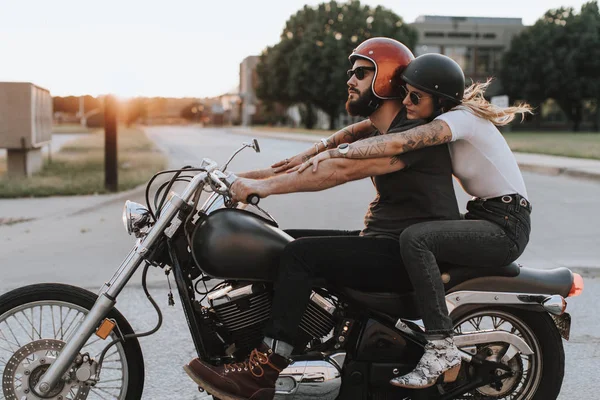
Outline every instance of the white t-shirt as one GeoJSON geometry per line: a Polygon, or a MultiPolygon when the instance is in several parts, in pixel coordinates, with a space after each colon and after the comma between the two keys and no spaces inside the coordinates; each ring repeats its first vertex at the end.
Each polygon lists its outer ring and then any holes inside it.
{"type": "Polygon", "coordinates": [[[515,158],[506,141],[494,124],[471,113],[467,108],[459,106],[452,110],[441,115],[436,118],[447,123],[452,133],[452,141],[448,144],[452,161],[453,173],[465,191],[472,196],[486,199],[504,195],[517,193],[526,198],[528,197],[524,181],[515,158]]]}

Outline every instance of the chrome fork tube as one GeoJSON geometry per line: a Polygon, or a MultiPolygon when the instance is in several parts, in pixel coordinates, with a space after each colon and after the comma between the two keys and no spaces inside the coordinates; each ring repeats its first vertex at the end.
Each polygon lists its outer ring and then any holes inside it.
{"type": "Polygon", "coordinates": [[[129,254],[109,282],[105,283],[99,294],[99,298],[74,334],[68,341],[56,359],[42,377],[35,389],[39,393],[48,393],[69,368],[76,356],[89,338],[94,332],[99,323],[116,304],[116,298],[143,261],[148,250],[162,235],[184,203],[189,202],[192,196],[206,178],[206,173],[202,173],[195,176],[184,192],[181,198],[173,194],[161,212],[160,218],[148,234],[129,254]]]}

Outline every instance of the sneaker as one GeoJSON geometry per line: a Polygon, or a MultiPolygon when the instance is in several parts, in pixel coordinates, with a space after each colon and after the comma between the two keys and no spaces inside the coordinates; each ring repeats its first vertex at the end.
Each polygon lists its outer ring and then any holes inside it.
{"type": "Polygon", "coordinates": [[[275,384],[280,372],[289,365],[289,360],[273,352],[271,348],[262,343],[259,347],[253,350],[248,359],[241,363],[227,364],[220,366],[214,366],[195,358],[189,364],[185,365],[184,369],[191,379],[210,394],[223,400],[241,400],[245,399],[258,400],[270,400],[274,398],[275,392],[275,384]]]}
{"type": "Polygon", "coordinates": [[[425,352],[413,371],[405,375],[393,379],[389,382],[395,386],[414,389],[423,389],[434,385],[443,374],[445,383],[454,382],[460,370],[461,362],[461,356],[451,337],[442,339],[429,341],[425,346],[425,352]]]}

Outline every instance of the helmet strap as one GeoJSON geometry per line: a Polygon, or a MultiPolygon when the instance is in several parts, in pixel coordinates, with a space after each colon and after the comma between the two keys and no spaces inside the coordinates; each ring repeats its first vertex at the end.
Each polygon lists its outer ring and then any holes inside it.
{"type": "Polygon", "coordinates": [[[436,117],[440,115],[444,112],[442,103],[438,95],[433,94],[432,96],[433,110],[432,115],[426,120],[430,121],[434,120],[436,117]]]}
{"type": "Polygon", "coordinates": [[[373,112],[377,110],[381,104],[382,100],[378,97],[377,97],[373,91],[372,87],[370,90],[371,98],[367,106],[368,106],[371,111],[373,112]]]}

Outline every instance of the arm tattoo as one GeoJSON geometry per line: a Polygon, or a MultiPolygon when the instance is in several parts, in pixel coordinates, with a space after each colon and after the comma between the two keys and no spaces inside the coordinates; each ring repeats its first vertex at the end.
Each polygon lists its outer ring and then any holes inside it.
{"type": "MultiPolygon", "coordinates": [[[[341,142],[347,143],[351,143],[364,138],[371,136],[378,131],[375,126],[371,123],[367,129],[361,127],[361,129],[357,129],[356,124],[355,124],[343,129],[342,132],[343,134],[341,142]]],[[[334,147],[335,146],[340,143],[334,143],[334,147]]]]}
{"type": "Polygon", "coordinates": [[[302,157],[302,162],[305,162],[311,159],[311,156],[305,155],[303,156],[302,157]]]}
{"type": "Polygon", "coordinates": [[[336,171],[332,171],[329,175],[322,178],[322,179],[318,181],[317,185],[316,185],[319,190],[342,184],[344,181],[339,179],[338,175],[336,171]],[[332,186],[331,181],[333,181],[333,185],[332,186]]]}
{"type": "Polygon", "coordinates": [[[401,162],[401,160],[399,156],[394,156],[390,158],[390,165],[394,165],[398,163],[399,162],[401,162]]]}
{"type": "Polygon", "coordinates": [[[435,120],[428,124],[411,129],[407,131],[381,135],[362,140],[354,144],[346,156],[349,158],[373,158],[404,153],[409,151],[450,142],[452,133],[444,129],[444,125],[442,121],[435,120]]]}
{"type": "Polygon", "coordinates": [[[357,135],[356,135],[354,127],[350,126],[351,127],[345,128],[343,130],[344,134],[343,136],[344,142],[353,142],[357,140],[357,135]]]}

